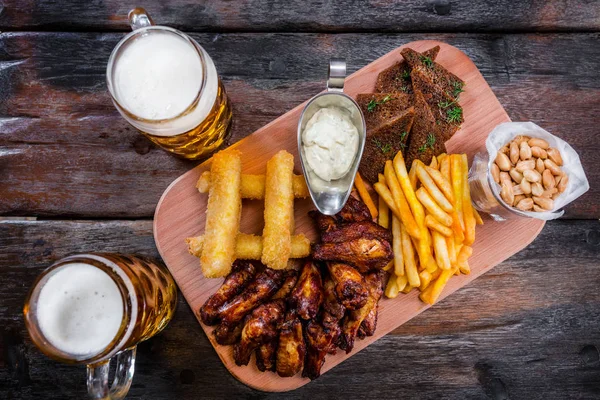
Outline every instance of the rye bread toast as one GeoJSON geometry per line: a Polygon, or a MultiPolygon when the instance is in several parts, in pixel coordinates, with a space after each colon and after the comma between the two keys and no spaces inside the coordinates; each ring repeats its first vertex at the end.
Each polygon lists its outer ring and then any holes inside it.
{"type": "Polygon", "coordinates": [[[434,117],[438,129],[444,141],[449,140],[460,127],[463,121],[463,112],[462,108],[455,99],[445,93],[419,70],[415,69],[411,74],[412,79],[415,92],[420,92],[429,106],[434,117]]]}
{"type": "Polygon", "coordinates": [[[405,154],[406,168],[410,168],[414,159],[419,159],[427,165],[431,162],[432,157],[446,152],[444,140],[440,133],[434,117],[422,93],[416,90],[414,91],[415,101],[414,106],[415,114],[408,146],[405,154]]]}
{"type": "Polygon", "coordinates": [[[413,104],[413,96],[408,94],[400,93],[383,94],[375,93],[370,93],[366,94],[358,94],[356,98],[357,103],[361,109],[365,118],[367,133],[396,119],[399,115],[413,104]]]}
{"type": "Polygon", "coordinates": [[[412,127],[415,114],[415,110],[412,106],[400,113],[393,119],[373,130],[367,131],[367,135],[362,159],[359,168],[360,173],[362,177],[372,183],[377,182],[379,173],[383,173],[385,162],[392,159],[398,151],[405,151],[407,141],[412,127]]]}
{"type": "Polygon", "coordinates": [[[413,71],[418,70],[445,93],[454,100],[457,100],[464,87],[464,82],[462,80],[442,66],[434,61],[432,60],[434,59],[409,48],[405,48],[400,52],[410,67],[413,71]]]}
{"type": "MultiPolygon", "coordinates": [[[[410,66],[403,60],[382,71],[378,75],[375,87],[375,92],[379,93],[404,92],[409,94],[413,92],[410,75],[410,66]]],[[[439,45],[428,50],[421,54],[434,61],[440,49],[439,45]]]]}

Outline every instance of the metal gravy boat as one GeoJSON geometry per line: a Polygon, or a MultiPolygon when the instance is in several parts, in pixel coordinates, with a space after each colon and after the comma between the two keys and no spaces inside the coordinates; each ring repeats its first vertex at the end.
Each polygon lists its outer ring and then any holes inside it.
{"type": "Polygon", "coordinates": [[[340,211],[345,204],[350,194],[363,152],[366,138],[366,126],[363,114],[357,103],[350,97],[343,92],[344,82],[346,74],[346,62],[342,59],[331,59],[328,70],[327,91],[314,96],[307,104],[303,110],[299,120],[297,133],[298,147],[302,168],[312,200],[319,211],[326,215],[333,215],[340,211]],[[330,181],[324,180],[315,174],[307,162],[302,140],[302,135],[307,123],[319,109],[333,106],[349,110],[351,120],[357,129],[359,137],[358,148],[350,168],[343,177],[330,181]]]}

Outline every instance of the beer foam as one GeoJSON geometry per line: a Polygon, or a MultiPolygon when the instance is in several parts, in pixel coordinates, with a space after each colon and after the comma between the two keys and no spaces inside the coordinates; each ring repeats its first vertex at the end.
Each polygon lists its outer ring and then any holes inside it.
{"type": "Polygon", "coordinates": [[[63,352],[73,355],[94,355],[100,353],[108,346],[118,333],[123,317],[123,301],[121,293],[117,285],[109,275],[100,269],[88,264],[80,263],[73,263],[63,266],[51,275],[41,290],[37,302],[37,310],[36,315],[41,332],[52,345],[63,352]]]}
{"type": "Polygon", "coordinates": [[[182,113],[192,104],[200,89],[202,82],[202,64],[197,52],[193,46],[184,39],[172,33],[153,32],[137,38],[124,47],[115,68],[116,95],[119,101],[124,107],[137,116],[152,120],[172,118],[182,113]]]}

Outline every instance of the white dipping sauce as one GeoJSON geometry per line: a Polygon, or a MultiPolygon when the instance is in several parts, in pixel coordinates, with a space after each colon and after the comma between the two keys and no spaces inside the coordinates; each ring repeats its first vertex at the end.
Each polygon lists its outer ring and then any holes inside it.
{"type": "Polygon", "coordinates": [[[352,122],[349,111],[338,107],[326,107],[318,110],[307,123],[302,135],[302,139],[306,160],[311,170],[323,180],[329,181],[341,178],[348,172],[357,154],[359,143],[359,136],[357,128],[352,122]]]}
{"type": "Polygon", "coordinates": [[[117,285],[108,274],[96,267],[82,263],[71,263],[63,267],[53,274],[41,289],[37,303],[37,311],[36,315],[41,330],[45,338],[55,347],[66,353],[76,355],[98,354],[106,348],[116,336],[119,331],[123,317],[123,299],[117,285]]]}

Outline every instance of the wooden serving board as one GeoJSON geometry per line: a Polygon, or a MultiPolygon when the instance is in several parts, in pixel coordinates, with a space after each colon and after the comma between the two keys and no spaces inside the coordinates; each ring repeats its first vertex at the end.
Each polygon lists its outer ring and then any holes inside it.
{"type": "MultiPolygon", "coordinates": [[[[175,180],[165,191],[156,208],[154,222],[154,235],[157,248],[191,307],[196,312],[206,300],[222,283],[222,279],[205,279],[202,275],[198,259],[188,253],[185,238],[202,234],[204,230],[207,195],[198,193],[195,184],[200,174],[210,168],[210,159],[175,180]]],[[[400,49],[407,46],[421,52],[437,45],[441,46],[437,61],[466,82],[465,91],[460,98],[465,120],[463,126],[446,145],[448,153],[468,153],[470,161],[474,154],[485,149],[485,138],[497,124],[511,120],[474,64],[463,52],[447,44],[435,41],[417,41],[406,44],[382,57],[348,77],[345,84],[345,92],[352,96],[373,91],[375,81],[378,73],[401,59],[400,49]]],[[[477,227],[473,256],[469,259],[472,273],[451,278],[441,296],[440,300],[467,284],[496,265],[527,246],[539,233],[544,225],[543,221],[528,219],[516,219],[500,223],[484,217],[485,224],[477,227]]],[[[245,173],[264,173],[267,161],[279,150],[285,149],[296,157],[295,173],[301,173],[297,150],[297,123],[304,104],[302,104],[232,146],[242,152],[243,169],[245,173]]],[[[375,335],[364,340],[357,340],[353,351],[347,355],[340,349],[336,355],[328,355],[322,369],[324,373],[423,311],[430,307],[419,300],[417,289],[406,295],[401,293],[396,299],[382,299],[380,303],[378,323],[375,335]]],[[[292,390],[310,382],[299,374],[291,378],[282,378],[271,372],[262,373],[255,367],[254,356],[248,366],[238,368],[233,361],[232,346],[218,346],[211,333],[213,328],[199,322],[220,358],[232,375],[245,384],[258,390],[278,392],[292,390]]],[[[243,200],[241,232],[261,234],[263,227],[263,202],[243,200]]],[[[316,239],[317,233],[307,212],[315,207],[309,199],[295,201],[296,233],[304,233],[312,240],[316,239]]],[[[325,86],[327,64],[323,63],[323,81],[325,86]]]]}

